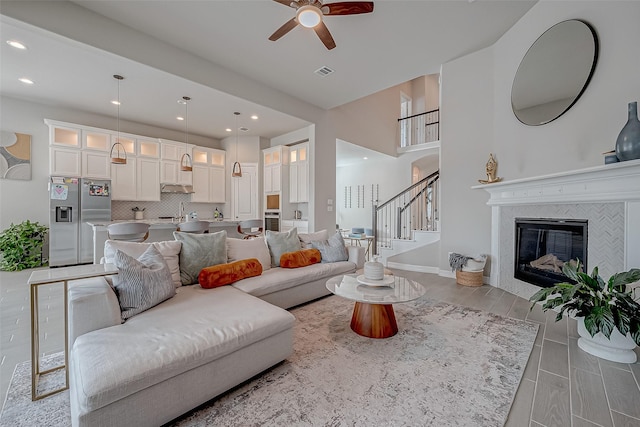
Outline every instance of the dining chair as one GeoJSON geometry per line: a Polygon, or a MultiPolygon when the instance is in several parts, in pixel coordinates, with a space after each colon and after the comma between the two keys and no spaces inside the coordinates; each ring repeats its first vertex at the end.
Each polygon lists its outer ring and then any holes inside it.
{"type": "Polygon", "coordinates": [[[260,236],[263,232],[263,227],[264,225],[262,219],[255,219],[242,221],[238,224],[237,230],[239,234],[243,236],[243,239],[251,239],[260,236]]]}
{"type": "Polygon", "coordinates": [[[107,225],[107,230],[108,238],[112,240],[128,241],[133,242],[143,242],[148,238],[150,225],[146,223],[128,222],[123,223],[118,223],[107,225]]]}
{"type": "Polygon", "coordinates": [[[209,233],[210,224],[209,221],[186,221],[188,222],[183,222],[178,225],[177,231],[189,233],[198,234],[209,233]]]}

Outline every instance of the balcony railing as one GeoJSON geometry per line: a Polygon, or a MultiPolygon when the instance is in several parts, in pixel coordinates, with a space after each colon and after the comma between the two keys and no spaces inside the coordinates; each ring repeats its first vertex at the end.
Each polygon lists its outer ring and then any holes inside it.
{"type": "Polygon", "coordinates": [[[395,196],[379,206],[374,205],[372,222],[374,234],[373,248],[377,254],[378,247],[390,247],[392,239],[412,239],[412,230],[421,230],[438,231],[439,215],[438,209],[439,191],[439,171],[436,171],[395,196]]]}
{"type": "Polygon", "coordinates": [[[439,134],[439,109],[437,109],[403,118],[398,119],[399,131],[399,147],[405,147],[414,146],[420,144],[437,141],[440,139],[439,134]]]}

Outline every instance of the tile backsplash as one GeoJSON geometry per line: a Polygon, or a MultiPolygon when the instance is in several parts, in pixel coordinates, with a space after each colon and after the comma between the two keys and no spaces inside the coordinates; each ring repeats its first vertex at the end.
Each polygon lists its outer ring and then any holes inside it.
{"type": "Polygon", "coordinates": [[[134,215],[133,208],[137,207],[144,210],[144,219],[156,219],[160,217],[178,216],[180,202],[184,202],[185,206],[185,213],[189,213],[195,211],[200,219],[212,219],[215,208],[227,215],[224,204],[196,203],[190,201],[191,197],[190,194],[170,193],[161,193],[161,202],[133,201],[112,201],[112,220],[134,220],[134,215]]]}

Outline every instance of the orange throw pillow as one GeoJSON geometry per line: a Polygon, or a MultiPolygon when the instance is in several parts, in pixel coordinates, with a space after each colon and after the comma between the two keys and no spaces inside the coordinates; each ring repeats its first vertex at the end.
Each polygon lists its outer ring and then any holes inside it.
{"type": "Polygon", "coordinates": [[[291,252],[283,253],[280,259],[280,267],[285,268],[295,268],[302,267],[321,262],[321,252],[317,249],[303,249],[303,250],[291,252]]]}
{"type": "Polygon", "coordinates": [[[209,289],[230,284],[245,278],[262,275],[262,266],[258,259],[253,258],[236,261],[231,263],[221,264],[203,268],[198,275],[198,281],[202,288],[209,289]]]}

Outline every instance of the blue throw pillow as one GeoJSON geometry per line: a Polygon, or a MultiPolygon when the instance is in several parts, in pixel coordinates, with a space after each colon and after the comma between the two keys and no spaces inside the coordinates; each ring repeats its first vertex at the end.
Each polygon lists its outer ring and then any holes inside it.
{"type": "Polygon", "coordinates": [[[337,232],[326,241],[311,241],[312,246],[320,251],[322,258],[322,263],[326,263],[342,261],[348,261],[348,253],[344,241],[340,232],[337,232]]]}

